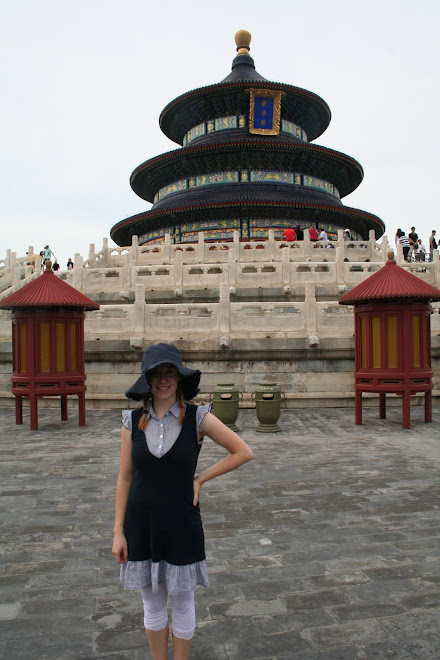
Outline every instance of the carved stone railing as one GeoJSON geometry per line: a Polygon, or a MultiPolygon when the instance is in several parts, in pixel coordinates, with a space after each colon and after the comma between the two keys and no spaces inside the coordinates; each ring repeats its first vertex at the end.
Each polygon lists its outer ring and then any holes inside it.
{"type": "MultiPolygon", "coordinates": [[[[239,241],[238,232],[234,232],[234,240],[228,243],[214,243],[205,241],[202,232],[196,244],[171,244],[171,237],[166,235],[164,244],[139,246],[135,236],[130,247],[110,248],[105,238],[101,250],[97,253],[92,243],[86,262],[78,253],[74,256],[75,266],[72,271],[59,271],[58,276],[86,294],[98,293],[116,295],[123,291],[131,290],[139,284],[155,290],[172,290],[178,295],[185,290],[218,288],[222,282],[238,288],[261,287],[293,287],[310,282],[324,286],[354,286],[374,272],[385,263],[389,246],[386,236],[377,244],[371,231],[370,241],[343,241],[342,231],[338,232],[338,241],[312,243],[306,231],[304,241],[289,243],[276,240],[272,229],[266,241],[239,241]]],[[[30,276],[35,276],[34,267],[26,264],[27,257],[19,259],[9,250],[0,273],[0,296],[4,297],[29,281],[30,276]]],[[[401,245],[396,247],[396,262],[430,284],[439,287],[440,265],[438,250],[434,251],[433,262],[404,262],[401,245]]]]}

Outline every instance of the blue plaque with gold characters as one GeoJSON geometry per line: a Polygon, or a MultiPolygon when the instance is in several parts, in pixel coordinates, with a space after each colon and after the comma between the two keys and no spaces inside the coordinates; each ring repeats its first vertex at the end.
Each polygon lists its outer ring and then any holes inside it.
{"type": "Polygon", "coordinates": [[[278,135],[280,131],[281,101],[282,92],[259,89],[249,89],[250,99],[249,128],[249,132],[254,134],[271,135],[278,135]]]}

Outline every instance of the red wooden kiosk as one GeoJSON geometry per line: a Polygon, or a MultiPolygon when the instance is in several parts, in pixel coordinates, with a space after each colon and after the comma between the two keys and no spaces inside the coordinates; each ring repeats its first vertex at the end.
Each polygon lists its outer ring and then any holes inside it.
{"type": "Polygon", "coordinates": [[[38,277],[0,302],[0,309],[12,309],[12,343],[13,359],[12,392],[15,396],[16,424],[23,424],[22,399],[29,398],[31,430],[38,430],[38,418],[37,399],[46,396],[61,396],[61,420],[68,420],[67,395],[78,395],[79,425],[85,425],[85,403],[86,379],[84,363],[84,322],[85,310],[98,310],[99,305],[56,276],[51,269],[51,263],[46,261],[46,270],[38,277]]]}
{"type": "Polygon", "coordinates": [[[340,304],[355,305],[355,424],[362,424],[362,392],[379,393],[379,418],[386,419],[386,393],[394,393],[402,396],[403,414],[403,428],[410,428],[410,396],[420,392],[425,395],[425,422],[432,422],[432,386],[430,317],[432,310],[429,301],[440,301],[440,291],[396,264],[393,251],[389,251],[388,260],[383,267],[339,299],[340,304]]]}

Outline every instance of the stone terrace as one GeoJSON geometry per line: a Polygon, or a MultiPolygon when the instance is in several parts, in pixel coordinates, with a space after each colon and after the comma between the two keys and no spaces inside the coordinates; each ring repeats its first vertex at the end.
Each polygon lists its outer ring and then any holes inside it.
{"type": "MultiPolygon", "coordinates": [[[[440,657],[440,581],[439,436],[440,408],[434,407],[432,424],[423,424],[423,407],[412,408],[412,430],[402,431],[400,408],[389,408],[387,420],[379,420],[377,408],[365,409],[363,426],[355,427],[353,412],[345,409],[281,411],[282,432],[273,435],[256,433],[255,410],[242,410],[238,419],[242,434],[255,451],[255,462],[205,485],[202,501],[211,588],[197,591],[198,626],[190,658],[197,660],[277,660],[430,659],[440,657]]],[[[15,426],[13,411],[1,410],[2,473],[0,655],[6,659],[77,659],[138,660],[150,658],[144,637],[139,594],[122,590],[118,580],[118,569],[110,553],[114,490],[118,466],[120,417],[116,410],[87,412],[87,427],[78,428],[75,413],[68,422],[60,422],[57,411],[45,409],[40,412],[40,431],[31,433],[26,415],[23,427],[15,426]]],[[[218,459],[221,450],[207,439],[201,455],[202,466],[218,459]]]]}
{"type": "MultiPolygon", "coordinates": [[[[87,313],[85,323],[85,351],[88,407],[107,409],[124,405],[121,396],[137,377],[143,349],[147,344],[162,341],[177,343],[186,363],[196,360],[204,375],[202,395],[206,398],[219,382],[235,382],[243,396],[243,405],[249,405],[255,386],[270,379],[279,382],[290,408],[352,405],[354,386],[353,307],[337,304],[341,295],[377,271],[384,265],[389,244],[385,235],[378,244],[372,231],[368,241],[344,241],[341,230],[336,241],[318,244],[305,240],[289,244],[276,239],[274,230],[270,230],[268,241],[239,242],[237,231],[230,243],[211,243],[201,234],[195,244],[172,244],[169,234],[162,245],[139,245],[135,236],[131,247],[109,248],[107,239],[98,253],[91,244],[88,259],[75,254],[75,268],[71,271],[60,271],[58,276],[101,305],[99,310],[87,313]]],[[[13,406],[10,384],[12,352],[10,311],[0,311],[0,407],[13,406]]],[[[0,299],[40,274],[9,251],[4,266],[0,261],[0,299]]],[[[404,262],[402,247],[397,246],[397,263],[429,284],[440,288],[440,261],[437,249],[432,263],[404,262]]],[[[440,303],[434,303],[431,319],[433,384],[433,398],[440,398],[440,303]]]]}

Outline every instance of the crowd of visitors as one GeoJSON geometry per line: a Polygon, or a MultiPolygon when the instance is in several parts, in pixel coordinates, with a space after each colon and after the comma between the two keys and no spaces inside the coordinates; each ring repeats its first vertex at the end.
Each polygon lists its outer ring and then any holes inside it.
{"type": "MultiPolygon", "coordinates": [[[[47,261],[50,261],[52,264],[52,270],[56,272],[56,271],[60,270],[61,267],[55,255],[48,244],[37,254],[30,255],[27,251],[26,256],[27,260],[26,261],[27,265],[31,265],[34,270],[35,264],[37,259],[41,259],[41,269],[44,270],[47,261]]],[[[74,263],[70,257],[69,258],[66,265],[67,270],[72,270],[74,267],[74,263]]]]}
{"type": "Polygon", "coordinates": [[[395,245],[401,245],[403,250],[404,259],[409,262],[413,261],[418,262],[433,261],[433,251],[437,249],[438,245],[436,238],[436,230],[432,230],[430,237],[429,236],[428,251],[423,242],[419,237],[416,231],[415,227],[411,227],[411,231],[406,235],[402,229],[398,228],[395,235],[395,245]]]}
{"type": "MultiPolygon", "coordinates": [[[[402,229],[398,228],[395,235],[395,244],[402,246],[404,259],[409,262],[424,262],[433,260],[433,251],[437,249],[438,245],[436,237],[436,230],[432,230],[429,240],[427,248],[413,226],[407,236],[402,229]]],[[[319,228],[314,224],[309,228],[304,230],[297,224],[293,229],[289,223],[281,235],[281,239],[289,242],[300,241],[304,239],[304,232],[308,230],[311,242],[315,243],[315,247],[333,247],[330,243],[332,239],[327,233],[323,227],[319,228]]],[[[344,241],[353,241],[357,239],[352,236],[350,229],[346,228],[343,233],[344,241]]]]}

